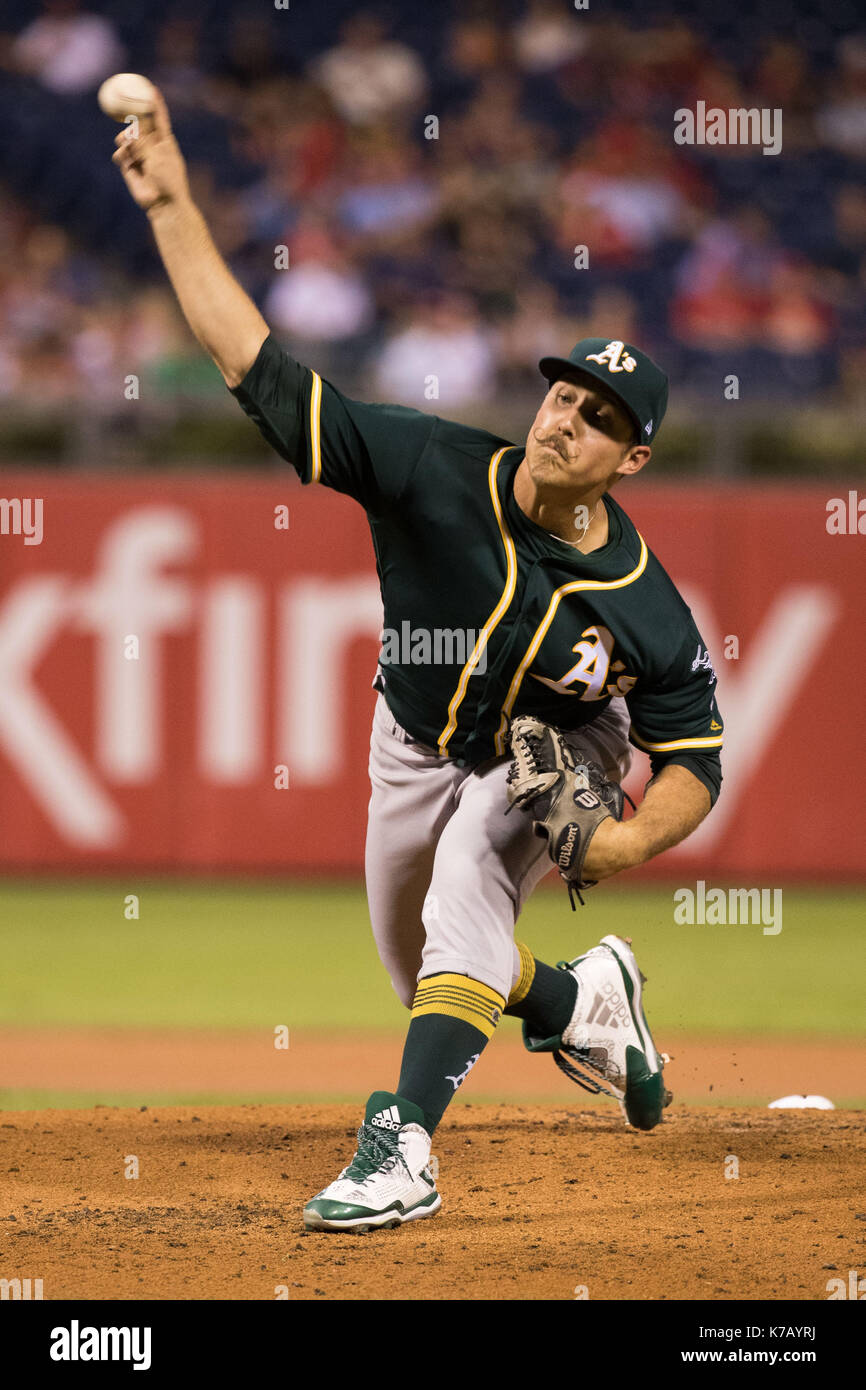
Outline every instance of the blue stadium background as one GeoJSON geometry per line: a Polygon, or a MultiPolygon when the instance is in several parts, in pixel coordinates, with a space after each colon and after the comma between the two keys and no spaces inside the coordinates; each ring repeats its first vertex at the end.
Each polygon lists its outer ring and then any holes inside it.
{"type": "MultiPolygon", "coordinates": [[[[866,38],[852,0],[761,0],[753,6],[618,4],[577,12],[563,1],[485,5],[396,3],[374,10],[341,0],[318,5],[292,0],[291,9],[200,0],[161,11],[137,0],[82,0],[80,9],[111,21],[127,69],[146,72],[165,89],[199,200],[233,268],[287,340],[295,341],[304,303],[279,310],[273,248],[286,244],[293,265],[325,265],[325,285],[335,285],[335,321],[297,351],[351,391],[406,400],[399,362],[433,341],[461,365],[449,404],[453,415],[537,389],[537,344],[567,344],[571,331],[614,331],[637,340],[664,361],[683,400],[719,399],[721,377],[735,372],[762,409],[827,402],[861,414],[866,345],[866,206],[862,158],[866,141],[866,38]],[[345,42],[345,21],[376,14],[382,37],[411,49],[423,75],[411,97],[366,119],[349,116],[321,76],[319,60],[345,42]],[[674,146],[674,111],[700,98],[710,105],[782,108],[784,151],[674,146]],[[590,245],[590,273],[574,270],[572,247],[590,245]],[[538,34],[578,36],[558,54],[538,34]],[[425,116],[439,118],[439,140],[425,139],[425,116]]],[[[83,90],[58,92],[21,67],[15,43],[43,9],[31,0],[5,0],[0,19],[0,399],[40,414],[46,404],[100,397],[92,382],[113,356],[152,376],[162,399],[210,398],[219,387],[175,315],[146,223],[109,160],[116,128],[97,110],[94,79],[83,90]]]]}

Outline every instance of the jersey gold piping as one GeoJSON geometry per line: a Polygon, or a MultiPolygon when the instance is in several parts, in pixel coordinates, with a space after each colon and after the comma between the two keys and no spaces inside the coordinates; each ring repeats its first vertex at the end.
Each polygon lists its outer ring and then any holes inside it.
{"type": "Polygon", "coordinates": [[[493,631],[510,605],[516,588],[517,567],[516,552],[513,540],[505,522],[497,489],[497,470],[502,457],[511,446],[506,446],[495,453],[491,458],[488,473],[489,490],[507,561],[506,581],[499,601],[487,620],[463,669],[448,708],[449,720],[437,741],[440,754],[448,756],[447,746],[456,729],[458,710],[465,696],[469,679],[476,667],[493,631]]]}
{"type": "Polygon", "coordinates": [[[321,478],[322,467],[321,448],[321,419],[322,379],[318,373],[312,371],[312,380],[310,410],[311,478],[311,482],[319,482],[321,478]]]}
{"type": "Polygon", "coordinates": [[[720,748],[723,744],[723,738],[706,738],[682,739],[663,742],[650,742],[643,739],[631,728],[631,739],[645,750],[656,752],[672,751],[689,748],[720,748]]]}
{"type": "Polygon", "coordinates": [[[535,632],[513,678],[505,701],[502,707],[500,724],[496,734],[494,744],[497,755],[504,752],[504,736],[510,714],[528,668],[535,656],[553,620],[563,595],[584,591],[612,590],[624,587],[638,579],[645,569],[648,559],[648,550],[643,538],[639,536],[641,547],[638,563],[630,573],[615,581],[575,580],[561,586],[553,592],[545,615],[535,632]]]}

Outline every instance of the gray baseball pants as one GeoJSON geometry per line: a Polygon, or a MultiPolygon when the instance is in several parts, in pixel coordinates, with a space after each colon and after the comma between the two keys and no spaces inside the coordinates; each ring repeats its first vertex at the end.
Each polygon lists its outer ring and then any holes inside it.
{"type": "MultiPolygon", "coordinates": [[[[372,927],[379,955],[404,1006],[411,1007],[419,978],[443,972],[464,974],[493,988],[507,999],[520,974],[520,960],[513,933],[519,914],[536,885],[552,868],[545,841],[532,834],[531,818],[517,809],[507,816],[506,778],[511,756],[495,757],[473,769],[460,766],[410,737],[398,724],[380,692],[374,713],[369,764],[371,787],[365,857],[366,884],[372,927]]],[[[616,700],[575,736],[613,780],[621,781],[630,767],[629,720],[624,701],[616,700]]]]}

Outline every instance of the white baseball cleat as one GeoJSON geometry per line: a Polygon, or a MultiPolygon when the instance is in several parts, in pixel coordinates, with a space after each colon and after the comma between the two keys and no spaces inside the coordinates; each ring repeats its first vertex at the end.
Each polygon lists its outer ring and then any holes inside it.
{"type": "Polygon", "coordinates": [[[308,1230],[361,1232],[398,1226],[406,1222],[435,1215],[441,1207],[441,1199],[429,1169],[431,1138],[421,1122],[424,1117],[419,1107],[391,1093],[375,1091],[368,1101],[364,1121],[358,1131],[356,1152],[351,1162],[330,1185],[317,1194],[304,1209],[304,1224],[308,1230]]]}
{"type": "Polygon", "coordinates": [[[570,971],[577,983],[577,998],[572,1018],[559,1037],[547,1039],[532,1038],[524,1023],[524,1041],[531,1051],[552,1051],[557,1065],[569,1077],[587,1090],[605,1093],[618,1100],[630,1126],[649,1131],[661,1121],[663,1110],[673,1100],[663,1081],[663,1067],[668,1058],[656,1050],[642,1006],[642,989],[645,979],[638,966],[629,940],[609,934],[601,943],[573,961],[559,963],[559,967],[570,971]]]}

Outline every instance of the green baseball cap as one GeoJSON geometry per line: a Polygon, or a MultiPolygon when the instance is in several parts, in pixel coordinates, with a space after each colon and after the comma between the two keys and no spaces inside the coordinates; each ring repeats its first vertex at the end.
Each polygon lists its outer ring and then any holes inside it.
{"type": "Polygon", "coordinates": [[[647,355],[632,345],[619,340],[607,340],[603,338],[587,338],[577,343],[567,358],[545,357],[539,361],[539,369],[551,384],[565,373],[577,369],[599,379],[620,400],[636,424],[641,442],[648,444],[653,440],[660,426],[667,406],[668,394],[668,377],[647,355]]]}

